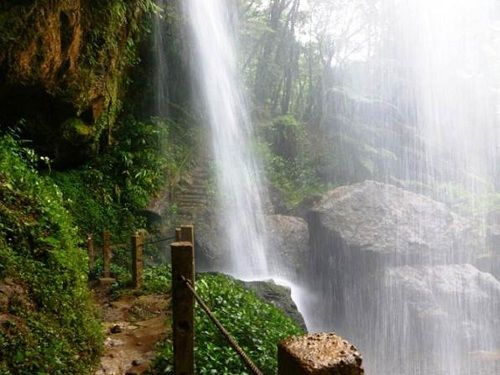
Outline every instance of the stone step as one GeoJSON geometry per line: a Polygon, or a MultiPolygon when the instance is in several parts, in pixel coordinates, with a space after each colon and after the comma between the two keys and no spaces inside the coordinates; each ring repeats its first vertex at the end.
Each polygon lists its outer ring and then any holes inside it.
{"type": "Polygon", "coordinates": [[[181,194],[186,192],[189,193],[196,193],[205,194],[207,189],[205,186],[188,186],[184,187],[181,187],[178,194],[181,194]]]}
{"type": "Polygon", "coordinates": [[[179,206],[180,208],[184,208],[201,207],[206,207],[207,205],[207,203],[205,202],[186,202],[184,203],[180,203],[179,206]]]}
{"type": "Polygon", "coordinates": [[[200,201],[205,201],[209,198],[208,197],[207,195],[185,194],[177,194],[175,198],[176,201],[193,201],[191,200],[200,201]]]}

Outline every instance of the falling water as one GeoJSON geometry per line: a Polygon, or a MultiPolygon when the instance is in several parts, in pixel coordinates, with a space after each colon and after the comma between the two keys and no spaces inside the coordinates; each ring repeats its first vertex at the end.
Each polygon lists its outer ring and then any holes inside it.
{"type": "Polygon", "coordinates": [[[235,34],[231,9],[235,4],[221,0],[182,0],[183,12],[188,20],[193,48],[192,61],[193,69],[203,101],[207,120],[210,125],[213,152],[217,176],[219,207],[219,220],[223,233],[227,238],[228,249],[226,271],[240,278],[253,278],[265,276],[267,272],[265,249],[264,218],[261,197],[261,185],[256,161],[251,151],[252,125],[248,114],[237,65],[237,55],[233,38],[235,34]]]}
{"type": "MultiPolygon", "coordinates": [[[[376,156],[391,156],[374,163],[372,178],[391,183],[428,195],[461,213],[474,223],[478,241],[473,245],[481,251],[486,251],[487,245],[483,235],[485,221],[480,205],[495,189],[499,135],[500,81],[499,26],[500,4],[493,0],[380,0],[377,8],[378,16],[369,54],[352,63],[356,73],[338,69],[348,89],[377,103],[370,109],[360,105],[351,112],[341,113],[338,117],[347,117],[345,128],[335,129],[340,136],[347,134],[362,121],[369,135],[364,138],[373,150],[384,150],[376,156]]],[[[309,278],[318,280],[309,283],[319,289],[319,294],[312,292],[305,311],[309,326],[317,330],[338,329],[359,346],[365,355],[367,373],[375,375],[397,374],[404,375],[434,374],[439,375],[491,375],[500,372],[499,367],[477,359],[473,353],[498,352],[500,344],[498,329],[499,283],[492,275],[480,272],[457,257],[454,251],[463,244],[449,242],[448,247],[453,250],[444,261],[406,260],[394,266],[394,257],[379,265],[372,275],[374,264],[360,262],[354,256],[341,258],[331,255],[333,251],[355,252],[357,249],[339,250],[345,245],[331,241],[317,245],[320,250],[309,278]],[[361,279],[369,275],[372,281],[362,285],[361,279]]],[[[421,232],[430,229],[429,224],[441,225],[437,218],[417,216],[412,219],[421,232]]],[[[369,206],[382,207],[385,202],[372,201],[369,206]]],[[[394,228],[396,237],[405,235],[401,228],[394,228]]],[[[464,249],[472,254],[474,249],[464,249]]]]}
{"type": "MultiPolygon", "coordinates": [[[[336,70],[337,79],[360,97],[372,99],[379,107],[358,106],[351,112],[337,114],[346,124],[342,129],[340,120],[331,125],[341,137],[362,123],[368,128],[364,136],[358,132],[359,140],[368,140],[369,150],[382,149],[377,156],[387,157],[374,163],[372,178],[426,194],[454,209],[458,207],[481,228],[482,216],[471,214],[477,206],[477,198],[494,191],[498,140],[500,76],[498,24],[499,4],[494,0],[376,0],[377,18],[369,20],[373,25],[369,50],[364,57],[356,56],[356,70],[336,70]],[[458,190],[471,199],[465,209],[456,194],[458,190]]],[[[417,264],[380,264],[372,282],[361,285],[358,280],[373,271],[373,264],[353,263],[354,259],[340,259],[330,254],[337,243],[323,243],[320,251],[310,256],[316,267],[302,278],[307,289],[299,300],[311,330],[336,330],[359,346],[365,356],[367,373],[371,375],[493,375],[496,370],[475,361],[470,353],[495,351],[500,344],[494,323],[498,296],[486,289],[499,284],[491,275],[478,273],[475,267],[455,261],[452,256],[438,263],[415,260],[417,264]],[[421,320],[415,325],[415,312],[421,320]]],[[[181,0],[182,7],[189,25],[193,69],[207,121],[210,125],[211,140],[217,175],[220,223],[227,238],[229,251],[225,271],[244,278],[269,276],[258,165],[251,151],[252,128],[247,111],[237,64],[232,0],[181,0]]],[[[433,217],[426,217],[427,224],[415,217],[416,226],[425,229],[433,217]]],[[[478,248],[486,248],[485,242],[476,244],[478,248]]]]}
{"type": "MultiPolygon", "coordinates": [[[[154,115],[161,117],[166,117],[168,114],[168,103],[169,99],[167,82],[168,80],[168,63],[165,49],[166,43],[165,32],[161,29],[165,27],[162,21],[163,13],[159,13],[154,15],[153,24],[153,41],[154,67],[153,82],[155,95],[154,96],[154,115]]],[[[160,10],[166,9],[166,0],[156,0],[156,4],[160,10]]]]}

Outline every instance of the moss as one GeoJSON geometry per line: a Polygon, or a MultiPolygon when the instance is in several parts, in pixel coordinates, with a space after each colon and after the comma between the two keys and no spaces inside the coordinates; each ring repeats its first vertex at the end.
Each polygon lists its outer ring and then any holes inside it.
{"type": "Polygon", "coordinates": [[[94,129],[90,126],[80,119],[76,118],[70,118],[63,123],[61,127],[62,129],[62,137],[68,142],[74,145],[83,144],[92,140],[94,129]]]}
{"type": "MultiPolygon", "coordinates": [[[[93,127],[93,136],[96,143],[102,135],[108,138],[121,108],[121,100],[127,87],[129,68],[138,63],[138,43],[147,31],[147,19],[143,16],[156,10],[153,0],[68,0],[58,1],[42,0],[21,2],[7,1],[0,4],[0,83],[0,121],[3,126],[13,126],[23,117],[29,127],[39,126],[42,110],[32,114],[27,111],[12,113],[15,107],[7,99],[11,92],[20,88],[33,87],[56,102],[66,103],[71,111],[54,118],[62,117],[62,121],[52,121],[53,115],[49,112],[42,121],[46,127],[52,127],[57,132],[64,121],[71,117],[80,118],[93,127]]],[[[19,100],[28,97],[24,94],[19,100]]]]}
{"type": "Polygon", "coordinates": [[[0,325],[0,368],[3,374],[89,374],[99,356],[102,345],[102,334],[87,286],[87,258],[78,247],[78,235],[70,217],[63,206],[62,195],[57,187],[46,178],[39,175],[32,166],[39,159],[31,150],[20,148],[11,137],[2,137],[0,144],[0,286],[9,291],[6,303],[2,304],[2,320],[4,324],[0,325]]]}

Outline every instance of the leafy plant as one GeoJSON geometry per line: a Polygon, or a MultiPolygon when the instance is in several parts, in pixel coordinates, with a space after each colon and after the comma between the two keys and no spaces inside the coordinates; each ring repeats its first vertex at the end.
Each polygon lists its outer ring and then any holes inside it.
{"type": "MultiPolygon", "coordinates": [[[[273,306],[260,300],[252,291],[247,290],[237,281],[229,277],[218,274],[207,274],[199,277],[196,284],[197,291],[225,327],[235,338],[249,356],[265,374],[275,374],[277,367],[277,343],[286,337],[302,334],[302,330],[289,318],[284,315],[280,310],[273,306]]],[[[217,329],[202,310],[197,306],[195,316],[196,338],[195,358],[196,362],[196,373],[201,374],[249,374],[237,354],[229,346],[217,329]]],[[[172,374],[172,346],[170,341],[166,341],[160,349],[155,362],[155,373],[162,374],[172,374]]]]}
{"type": "Polygon", "coordinates": [[[3,374],[80,374],[89,372],[99,356],[102,345],[102,334],[87,286],[87,258],[78,247],[79,242],[77,232],[68,213],[64,207],[61,192],[48,178],[40,176],[33,167],[38,158],[32,150],[20,147],[11,136],[3,136],[0,140],[0,280],[15,292],[8,305],[8,310],[2,312],[6,314],[6,322],[0,326],[0,368],[3,374]]]}
{"type": "Polygon", "coordinates": [[[292,116],[288,115],[277,117],[261,130],[263,140],[259,143],[257,151],[263,160],[266,173],[270,183],[274,198],[274,205],[288,211],[294,209],[307,197],[321,193],[326,189],[326,184],[323,183],[317,168],[319,164],[315,158],[319,151],[315,149],[309,138],[305,127],[292,116]]]}

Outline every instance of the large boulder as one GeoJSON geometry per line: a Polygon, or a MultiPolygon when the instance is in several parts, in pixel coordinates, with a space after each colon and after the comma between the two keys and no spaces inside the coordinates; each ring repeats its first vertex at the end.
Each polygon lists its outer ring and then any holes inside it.
{"type": "MultiPolygon", "coordinates": [[[[297,217],[280,215],[270,215],[266,217],[267,230],[267,261],[273,274],[284,276],[296,275],[307,256],[309,245],[309,235],[307,223],[302,219],[297,217]]],[[[195,223],[196,255],[198,269],[203,271],[218,270],[231,271],[227,263],[229,243],[224,239],[223,229],[215,216],[207,211],[198,217],[195,223]]]]}
{"type": "Polygon", "coordinates": [[[369,367],[374,373],[435,373],[440,375],[449,374],[492,374],[492,368],[500,368],[500,362],[481,360],[477,353],[493,352],[500,347],[500,332],[495,328],[500,326],[500,282],[490,274],[481,272],[471,265],[441,265],[437,266],[407,266],[388,268],[375,275],[362,281],[346,302],[346,326],[350,327],[350,334],[363,344],[369,367]],[[453,363],[446,362],[453,357],[453,363]],[[387,350],[392,354],[388,357],[387,350]]]}
{"type": "Polygon", "coordinates": [[[394,186],[372,181],[367,181],[358,184],[340,187],[326,194],[308,213],[308,220],[314,248],[330,249],[336,252],[336,257],[346,257],[355,258],[360,265],[371,266],[382,265],[468,263],[473,260],[478,247],[483,241],[474,231],[472,223],[449,210],[446,206],[425,196],[401,189],[394,186]]]}
{"type": "Polygon", "coordinates": [[[285,269],[284,271],[288,274],[296,274],[305,262],[308,256],[309,242],[309,230],[306,221],[299,217],[280,215],[271,215],[267,216],[268,232],[268,253],[272,253],[279,264],[277,266],[285,269]]]}
{"type": "Polygon", "coordinates": [[[292,298],[290,288],[276,284],[272,279],[267,281],[254,281],[246,282],[242,281],[243,285],[248,289],[253,291],[261,299],[274,305],[282,311],[306,332],[307,328],[304,319],[292,298]]]}
{"type": "Polygon", "coordinates": [[[500,345],[500,334],[493,328],[500,325],[500,282],[491,275],[480,271],[469,263],[477,260],[479,254],[484,254],[487,245],[485,237],[475,230],[472,222],[451,211],[446,205],[424,196],[391,185],[370,181],[338,188],[326,194],[309,212],[307,216],[310,231],[311,253],[308,259],[306,303],[302,301],[309,328],[316,330],[335,330],[358,345],[366,360],[366,368],[373,374],[391,374],[482,375],[498,373],[500,365],[494,358],[500,345]]]}
{"type": "Polygon", "coordinates": [[[223,229],[214,214],[207,210],[197,217],[195,223],[195,235],[196,267],[198,271],[205,271],[222,270],[227,272],[230,271],[227,264],[229,251],[229,245],[223,235],[223,229]]]}

